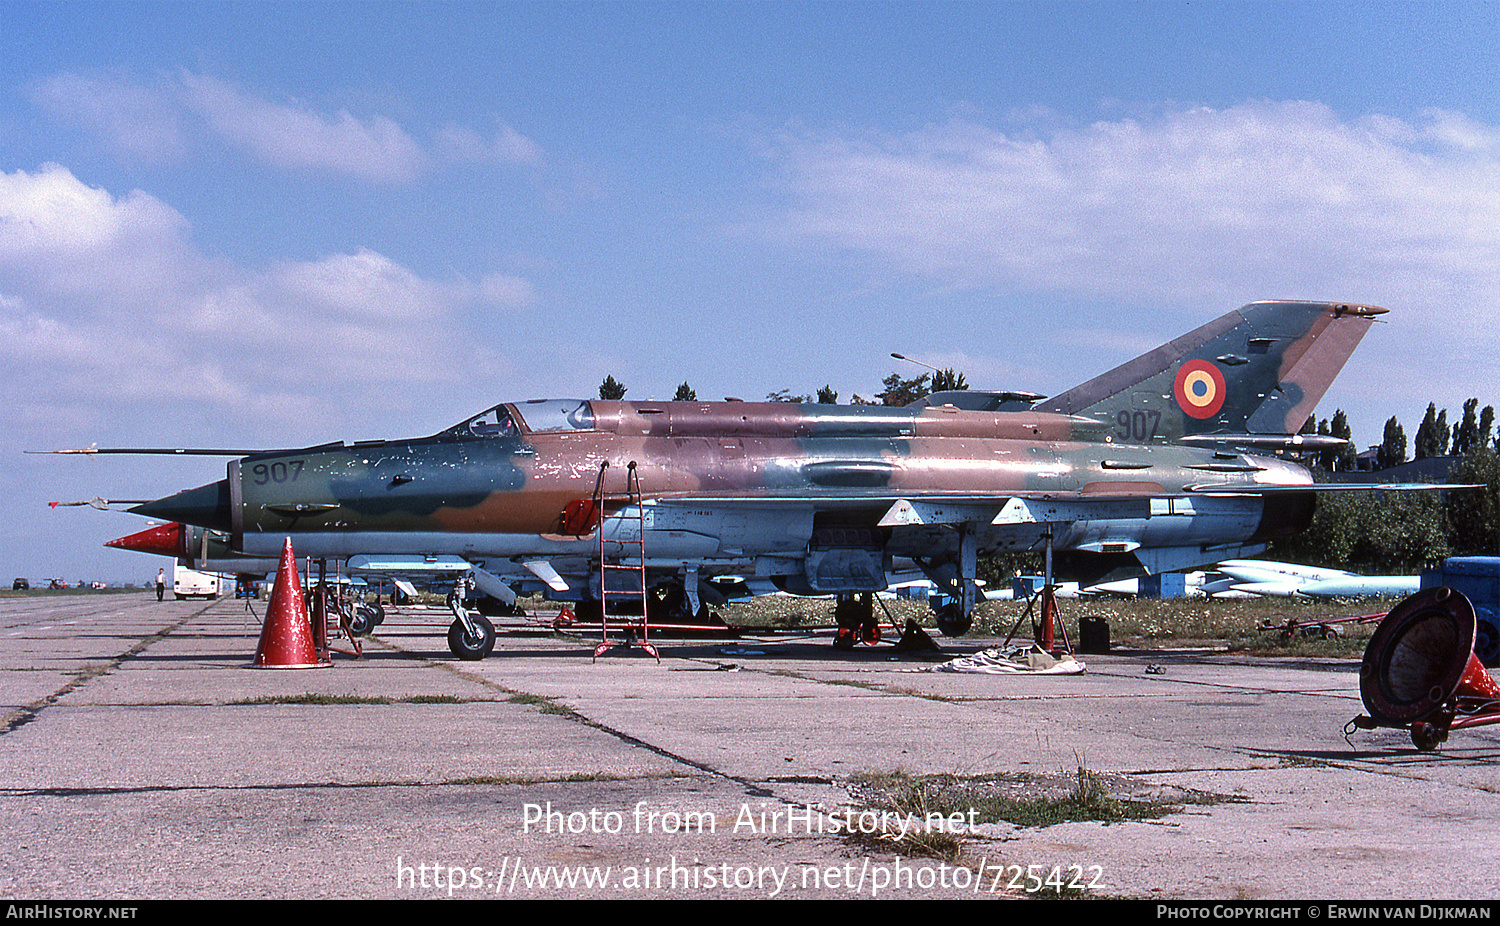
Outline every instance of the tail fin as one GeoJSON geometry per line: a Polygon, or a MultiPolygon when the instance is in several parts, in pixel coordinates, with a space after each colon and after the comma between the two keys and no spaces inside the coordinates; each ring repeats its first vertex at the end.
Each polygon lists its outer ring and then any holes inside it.
{"type": "Polygon", "coordinates": [[[1214,435],[1270,438],[1297,434],[1371,324],[1386,308],[1345,303],[1277,302],[1249,304],[1058,396],[1035,405],[1034,410],[1093,417],[1111,426],[1114,439],[1132,443],[1170,442],[1197,435],[1212,441],[1214,435]]]}

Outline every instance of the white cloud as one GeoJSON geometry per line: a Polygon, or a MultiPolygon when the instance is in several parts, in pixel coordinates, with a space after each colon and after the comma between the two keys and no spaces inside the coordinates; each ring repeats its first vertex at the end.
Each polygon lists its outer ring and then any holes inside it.
{"type": "Polygon", "coordinates": [[[506,124],[500,123],[492,138],[486,138],[471,128],[454,124],[445,125],[434,134],[435,147],[441,154],[451,160],[460,161],[488,162],[511,165],[534,165],[543,162],[543,152],[539,145],[506,124]]]}
{"type": "Polygon", "coordinates": [[[150,195],[135,190],[116,200],[104,189],[87,187],[60,165],[47,164],[35,172],[0,173],[0,270],[25,278],[32,285],[58,296],[99,300],[99,312],[107,305],[131,312],[162,298],[163,293],[183,285],[186,278],[200,276],[207,268],[187,247],[188,222],[180,213],[150,195]]]}
{"type": "Polygon", "coordinates": [[[62,120],[74,123],[102,137],[115,149],[131,156],[149,160],[172,159],[184,154],[188,146],[183,130],[180,106],[160,88],[141,85],[115,76],[83,75],[64,72],[45,79],[32,88],[31,98],[35,103],[62,120]]]}
{"type": "Polygon", "coordinates": [[[83,186],[69,171],[57,164],[47,164],[35,173],[0,174],[0,257],[15,260],[35,260],[45,256],[72,258],[91,252],[120,249],[130,240],[175,238],[187,225],[180,215],[152,198],[136,190],[117,203],[105,190],[83,186]]]}
{"type": "Polygon", "coordinates": [[[545,159],[542,147],[510,125],[496,118],[488,134],[451,122],[438,127],[424,143],[414,130],[383,114],[356,115],[345,110],[323,111],[306,101],[275,102],[251,90],[214,76],[183,71],[177,77],[141,82],[119,73],[83,75],[62,71],[31,86],[31,101],[58,120],[75,125],[101,138],[110,148],[132,159],[173,160],[185,158],[196,145],[228,142],[259,162],[287,170],[312,171],[356,177],[372,183],[411,183],[432,170],[438,160],[478,162],[508,167],[541,165],[545,159]]]}
{"type": "Polygon", "coordinates": [[[522,308],[535,304],[539,298],[534,286],[530,281],[523,278],[509,275],[493,274],[485,276],[480,282],[479,297],[481,301],[500,308],[522,308]]]}
{"type": "Polygon", "coordinates": [[[773,155],[793,204],[769,232],[795,241],[851,250],[943,286],[1000,287],[1200,304],[1206,298],[1297,296],[1409,302],[1441,292],[1464,292],[1493,304],[1500,295],[1492,270],[1500,253],[1500,154],[1496,129],[1450,113],[1432,113],[1414,125],[1385,116],[1347,122],[1319,103],[1288,102],[1174,110],[1148,120],[1102,121],[1080,128],[1007,134],[971,121],[956,121],[897,136],[804,135],[786,138],[773,155]]]}
{"type": "Polygon", "coordinates": [[[452,303],[452,294],[442,285],[425,280],[381,254],[361,248],[356,254],[334,255],[317,261],[282,264],[273,271],[268,282],[278,291],[277,301],[301,304],[312,314],[328,314],[373,321],[388,320],[426,324],[440,315],[443,306],[452,303]]]}
{"type": "Polygon", "coordinates": [[[1421,134],[1452,149],[1482,152],[1494,152],[1500,148],[1500,128],[1481,124],[1460,113],[1438,109],[1431,109],[1422,114],[1429,122],[1421,134]]]}
{"type": "Polygon", "coordinates": [[[1491,403],[1493,361],[1500,347],[1500,128],[1452,111],[1431,110],[1411,119],[1379,114],[1347,119],[1316,102],[1254,102],[1226,109],[1172,107],[1152,116],[1066,126],[1044,113],[1035,124],[998,128],[961,118],[903,134],[830,131],[789,134],[767,152],[780,202],[756,230],[805,254],[836,253],[846,269],[854,255],[871,287],[902,288],[920,280],[949,305],[960,289],[1026,312],[1023,320],[992,309],[991,349],[997,357],[1033,356],[1050,365],[1050,376],[1005,381],[1040,390],[1067,388],[1083,372],[1098,372],[1238,305],[1264,298],[1337,299],[1380,304],[1393,310],[1370,334],[1324,403],[1350,411],[1360,443],[1378,440],[1380,423],[1395,412],[1411,429],[1429,400],[1456,409],[1471,395],[1491,403]],[[1039,307],[1050,300],[1067,307],[1055,312],[1039,307]]]}
{"type": "Polygon", "coordinates": [[[173,410],[189,404],[204,414],[253,423],[256,431],[323,433],[352,406],[376,411],[370,390],[381,389],[385,404],[407,408],[427,390],[447,388],[506,371],[503,357],[476,335],[468,313],[478,307],[528,305],[536,296],[527,280],[495,274],[476,279],[428,279],[369,248],[256,270],[207,261],[189,242],[187,222],[174,210],[139,190],[120,197],[82,183],[65,168],[50,164],[37,172],[0,173],[0,402],[12,422],[46,420],[43,412],[67,415],[71,424],[117,425],[121,420],[169,429],[173,410]]]}
{"type": "Polygon", "coordinates": [[[425,170],[428,158],[411,136],[389,117],[376,115],[361,120],[344,110],[329,118],[304,105],[278,104],[259,99],[220,79],[184,72],[181,76],[188,104],[202,115],[222,136],[250,151],[256,157],[279,167],[321,169],[358,176],[371,181],[409,182],[425,170]]]}

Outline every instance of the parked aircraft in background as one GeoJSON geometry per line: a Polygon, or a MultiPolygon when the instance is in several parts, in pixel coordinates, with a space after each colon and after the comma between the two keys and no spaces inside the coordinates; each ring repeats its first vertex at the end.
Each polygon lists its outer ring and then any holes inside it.
{"type": "Polygon", "coordinates": [[[1420,576],[1364,576],[1342,570],[1258,560],[1234,560],[1219,563],[1216,568],[1236,581],[1233,590],[1264,596],[1323,598],[1348,597],[1407,597],[1420,589],[1420,576]]]}
{"type": "MultiPolygon", "coordinates": [[[[1233,579],[1216,572],[1207,572],[1198,570],[1184,575],[1184,597],[1257,597],[1252,594],[1240,593],[1232,590],[1233,579]]],[[[1141,595],[1146,579],[1134,578],[1091,585],[1083,590],[1087,594],[1112,594],[1119,597],[1136,597],[1141,595]]]]}
{"type": "MultiPolygon", "coordinates": [[[[1342,570],[1297,565],[1264,560],[1231,560],[1216,564],[1211,570],[1190,572],[1185,577],[1185,597],[1228,598],[1275,597],[1339,598],[1346,597],[1405,597],[1419,589],[1420,576],[1365,576],[1342,570]]],[[[1144,580],[1133,578],[1089,586],[1081,591],[1085,595],[1100,594],[1133,597],[1140,595],[1144,580]]]]}
{"type": "MultiPolygon", "coordinates": [[[[690,619],[711,604],[771,586],[795,594],[832,594],[869,602],[896,571],[914,566],[945,590],[936,623],[947,634],[965,633],[982,594],[974,578],[979,553],[1045,549],[1058,579],[1095,583],[1114,573],[1175,571],[1261,552],[1267,540],[1297,533],[1312,519],[1315,493],[1348,487],[1313,485],[1308,470],[1281,455],[1343,442],[1297,432],[1382,308],[1347,303],[1262,302],[1234,311],[1053,399],[1019,393],[943,391],[904,408],[775,403],[536,400],[497,405],[430,436],[234,455],[224,479],[133,507],[137,514],[224,533],[235,555],[275,557],[288,536],[300,556],[412,565],[437,557],[460,557],[480,590],[510,604],[519,593],[539,592],[603,611],[632,603],[670,620],[690,619]]],[[[456,654],[471,659],[494,643],[488,620],[458,616],[456,654]]],[[[844,620],[874,623],[869,605],[839,610],[844,620]]]]}

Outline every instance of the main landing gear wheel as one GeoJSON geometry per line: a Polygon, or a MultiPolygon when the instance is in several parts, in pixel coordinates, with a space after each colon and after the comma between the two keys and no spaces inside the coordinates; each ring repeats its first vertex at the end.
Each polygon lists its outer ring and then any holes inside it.
{"type": "Polygon", "coordinates": [[[935,612],[935,621],[940,632],[945,636],[953,637],[965,635],[972,627],[972,614],[965,614],[958,603],[950,603],[935,612]]]}
{"type": "Polygon", "coordinates": [[[648,600],[648,612],[653,622],[676,624],[702,624],[706,625],[722,623],[706,602],[700,601],[698,609],[695,613],[682,582],[673,581],[651,590],[648,600]]]}
{"type": "Polygon", "coordinates": [[[362,607],[355,607],[350,615],[347,628],[350,635],[354,637],[366,636],[371,630],[373,625],[371,614],[362,607]]]}
{"type": "Polygon", "coordinates": [[[455,620],[449,629],[447,637],[450,649],[454,656],[463,661],[480,661],[490,654],[494,647],[496,639],[495,628],[489,619],[481,615],[471,615],[469,619],[478,634],[471,636],[461,620],[455,620]]]}
{"type": "Polygon", "coordinates": [[[348,630],[352,636],[359,637],[367,635],[382,622],[384,615],[382,609],[375,605],[359,604],[354,607],[350,617],[348,630]]]}
{"type": "Polygon", "coordinates": [[[836,649],[851,649],[859,643],[874,645],[880,641],[880,626],[874,615],[874,600],[870,593],[851,594],[847,593],[838,596],[835,610],[837,629],[834,645],[836,649]]]}

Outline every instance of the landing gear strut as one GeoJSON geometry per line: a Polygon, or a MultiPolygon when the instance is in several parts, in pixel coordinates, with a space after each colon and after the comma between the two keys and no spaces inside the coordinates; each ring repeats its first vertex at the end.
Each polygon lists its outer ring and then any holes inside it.
{"type": "Polygon", "coordinates": [[[447,638],[450,649],[454,656],[463,661],[479,661],[488,656],[494,648],[496,635],[493,623],[481,614],[469,615],[463,604],[468,588],[467,577],[458,580],[448,598],[448,605],[455,615],[455,620],[449,629],[447,638]]]}
{"type": "Polygon", "coordinates": [[[942,589],[948,599],[942,603],[933,602],[936,623],[943,636],[960,636],[968,632],[972,625],[974,611],[983,597],[975,579],[977,568],[977,544],[974,536],[967,526],[961,525],[957,528],[959,542],[957,559],[942,563],[917,561],[927,576],[942,589]]]}

